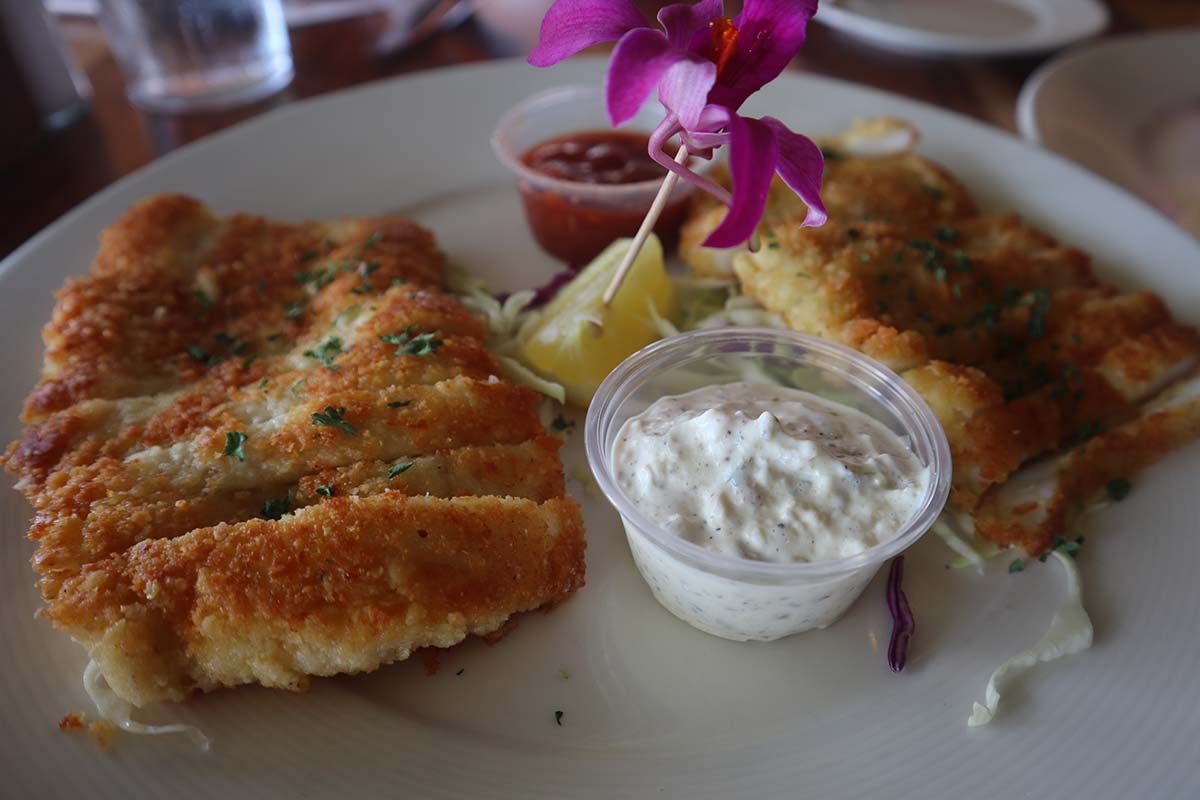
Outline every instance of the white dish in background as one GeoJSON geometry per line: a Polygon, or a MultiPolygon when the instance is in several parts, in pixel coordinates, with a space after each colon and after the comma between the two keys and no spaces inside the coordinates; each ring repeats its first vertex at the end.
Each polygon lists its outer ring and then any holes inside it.
{"type": "MultiPolygon", "coordinates": [[[[884,659],[890,627],[881,575],[837,625],[767,644],[733,644],[694,630],[657,605],[631,561],[616,511],[573,479],[588,524],[588,583],[576,597],[550,613],[525,615],[515,631],[493,648],[474,641],[444,654],[438,674],[426,677],[419,658],[358,677],[317,681],[305,695],[251,688],[223,691],[144,716],[198,723],[214,741],[206,756],[181,737],[120,738],[110,753],[55,726],[62,714],[91,707],[80,682],[85,653],[34,615],[38,602],[24,534],[31,509],[0,479],[0,623],[6,654],[0,690],[0,768],[6,797],[172,798],[325,797],[552,798],[917,797],[932,800],[1032,797],[1194,797],[1200,795],[1194,748],[1200,739],[1200,642],[1187,611],[1198,608],[1200,446],[1191,446],[1141,474],[1130,497],[1091,522],[1079,561],[1097,636],[1093,651],[1039,667],[1012,689],[992,726],[968,731],[965,723],[993,668],[1040,638],[1063,589],[1056,566],[1034,564],[1012,576],[1001,558],[982,576],[944,568],[951,556],[935,537],[926,537],[907,553],[905,584],[918,622],[906,671],[893,676],[884,659]]],[[[39,328],[49,317],[55,290],[67,276],[87,272],[99,232],[133,202],[158,191],[192,192],[221,212],[248,210],[293,219],[406,211],[433,227],[450,256],[503,289],[539,284],[557,268],[532,244],[511,179],[487,145],[492,125],[514,102],[553,85],[601,81],[604,62],[584,58],[541,71],[513,61],[430,72],[292,104],[170,154],[85,202],[0,264],[0,317],[6,325],[0,363],[0,441],[18,434],[17,412],[42,362],[39,328]]],[[[815,134],[837,132],[857,118],[881,113],[909,119],[923,131],[922,149],[956,172],[987,209],[1016,208],[1040,227],[1095,254],[1101,275],[1165,294],[1183,319],[1200,323],[1200,244],[1136,198],[1068,162],[994,129],[911,100],[831,80],[788,74],[753,99],[746,113],[777,115],[795,129],[815,134]]],[[[581,414],[563,454],[570,473],[585,467],[581,414]]]]}
{"type": "Polygon", "coordinates": [[[1050,51],[1097,34],[1106,27],[1108,20],[1107,8],[1097,0],[829,0],[821,4],[815,20],[879,47],[919,55],[973,57],[1026,55],[1050,51]]]}
{"type": "Polygon", "coordinates": [[[1042,66],[1025,84],[1018,99],[1017,120],[1021,134],[1135,192],[1200,237],[1200,28],[1125,36],[1091,45],[1064,55],[1042,66]]]}

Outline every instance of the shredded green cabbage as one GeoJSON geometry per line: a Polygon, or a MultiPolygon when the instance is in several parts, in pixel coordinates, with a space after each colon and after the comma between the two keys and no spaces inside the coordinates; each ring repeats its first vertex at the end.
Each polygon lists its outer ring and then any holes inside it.
{"type": "Polygon", "coordinates": [[[466,307],[483,318],[488,326],[488,347],[496,354],[504,376],[513,382],[528,386],[536,391],[561,403],[565,403],[565,390],[562,385],[542,377],[521,362],[517,356],[517,345],[521,329],[535,320],[541,312],[527,309],[536,294],[534,290],[525,290],[513,293],[502,304],[490,291],[486,283],[472,276],[459,265],[451,263],[447,268],[447,286],[466,307]]]}
{"type": "Polygon", "coordinates": [[[956,512],[946,508],[931,528],[942,540],[944,544],[959,556],[949,564],[954,568],[959,569],[970,566],[982,574],[986,560],[1000,553],[1002,549],[991,543],[978,541],[974,536],[974,523],[970,515],[956,512]]]}
{"type": "Polygon", "coordinates": [[[184,733],[201,751],[208,751],[210,747],[210,740],[200,729],[193,725],[180,723],[164,725],[148,725],[134,721],[131,717],[133,706],[115,693],[108,684],[96,662],[92,659],[84,670],[83,681],[85,690],[95,705],[101,718],[132,734],[147,735],[159,735],[175,733],[184,733]]]}
{"type": "Polygon", "coordinates": [[[1082,603],[1082,586],[1075,559],[1056,549],[1052,554],[1062,566],[1067,582],[1066,596],[1052,619],[1049,629],[1036,644],[1005,662],[991,675],[985,690],[984,704],[975,703],[967,724],[970,728],[985,725],[992,721],[999,705],[1003,689],[1015,678],[1041,662],[1047,662],[1084,651],[1092,646],[1094,629],[1091,621],[1082,603]]]}

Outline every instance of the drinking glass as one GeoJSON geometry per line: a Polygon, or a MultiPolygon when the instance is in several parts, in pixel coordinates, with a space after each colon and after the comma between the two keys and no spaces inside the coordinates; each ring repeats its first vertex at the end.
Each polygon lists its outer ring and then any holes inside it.
{"type": "Polygon", "coordinates": [[[217,110],[256,101],[285,87],[293,78],[293,63],[281,0],[101,0],[99,19],[124,74],[128,96],[137,105],[153,111],[178,112],[217,110]]]}

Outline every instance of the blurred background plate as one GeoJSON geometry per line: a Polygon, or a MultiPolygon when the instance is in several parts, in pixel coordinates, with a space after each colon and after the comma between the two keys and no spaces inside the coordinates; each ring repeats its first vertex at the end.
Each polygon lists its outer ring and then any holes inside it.
{"type": "Polygon", "coordinates": [[[920,55],[965,57],[1025,55],[1050,51],[1102,32],[1108,22],[1108,13],[1105,6],[1095,0],[825,0],[814,20],[882,48],[920,55]]]}
{"type": "Polygon", "coordinates": [[[1139,195],[1200,237],[1200,28],[1128,36],[1085,47],[1062,56],[1041,67],[1022,88],[1018,103],[1018,126],[1024,136],[1070,158],[1139,195]]]}

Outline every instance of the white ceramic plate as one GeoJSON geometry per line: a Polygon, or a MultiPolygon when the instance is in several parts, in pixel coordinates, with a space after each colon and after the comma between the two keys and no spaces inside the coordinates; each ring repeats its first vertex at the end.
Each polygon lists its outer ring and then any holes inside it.
{"type": "Polygon", "coordinates": [[[1024,55],[1049,51],[1097,34],[1107,26],[1108,14],[1104,5],[1096,0],[830,0],[821,5],[816,20],[882,48],[921,55],[974,57],[1024,55]]]}
{"type": "MultiPolygon", "coordinates": [[[[0,494],[0,627],[6,652],[0,692],[0,793],[15,797],[299,797],[575,798],[890,797],[954,798],[1196,796],[1200,783],[1194,760],[1200,735],[1200,638],[1196,634],[1200,448],[1191,447],[1140,475],[1130,497],[1090,525],[1080,561],[1097,632],[1095,650],[1042,668],[1015,687],[993,726],[967,731],[966,719],[992,668],[1040,636],[1062,588],[1053,565],[1010,576],[999,562],[984,577],[945,569],[948,552],[931,536],[912,549],[906,581],[918,623],[908,670],[891,675],[883,653],[890,628],[880,581],[831,629],[769,644],[736,644],[698,633],[659,608],[634,569],[615,512],[575,482],[588,524],[588,585],[553,613],[529,615],[495,648],[475,642],[448,652],[432,678],[414,660],[359,677],[319,681],[303,696],[254,688],[220,692],[145,716],[194,721],[215,741],[207,756],[179,737],[122,738],[111,753],[55,727],[62,714],[90,707],[79,682],[85,655],[33,614],[38,605],[23,535],[30,509],[14,491],[0,494]]],[[[17,411],[42,359],[38,330],[51,311],[53,288],[89,267],[98,232],[135,201],[157,191],[191,192],[224,213],[243,208],[292,219],[406,210],[433,226],[450,255],[501,287],[528,286],[556,268],[532,246],[508,178],[487,147],[490,126],[513,102],[553,84],[600,80],[601,62],[582,59],[542,72],[513,61],[435,72],[294,104],[174,153],[90,199],[23,247],[0,267],[0,315],[6,332],[0,354],[0,434],[6,442],[18,433],[17,411]]],[[[1094,251],[1106,277],[1162,292],[1193,323],[1200,310],[1200,245],[1139,201],[1067,162],[977,123],[898,97],[823,79],[787,76],[754,100],[754,111],[774,113],[805,132],[835,132],[863,115],[889,114],[912,119],[926,134],[923,149],[948,165],[991,207],[1017,207],[1056,235],[1094,251]]],[[[564,452],[569,469],[585,464],[578,429],[564,452]]]]}
{"type": "Polygon", "coordinates": [[[1137,193],[1200,237],[1200,28],[1122,37],[1088,46],[1059,57],[1040,68],[1023,87],[1018,103],[1018,123],[1022,134],[1137,193]]]}

